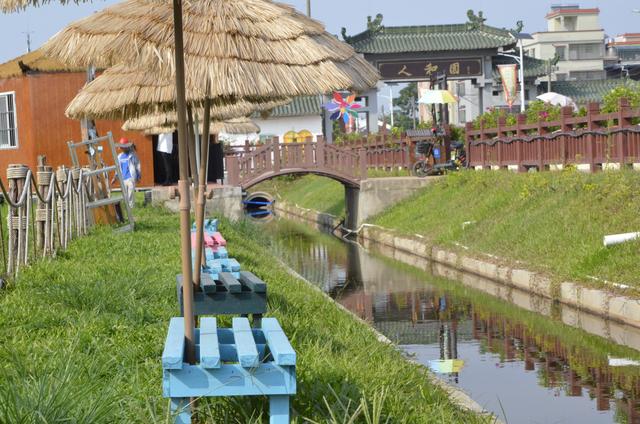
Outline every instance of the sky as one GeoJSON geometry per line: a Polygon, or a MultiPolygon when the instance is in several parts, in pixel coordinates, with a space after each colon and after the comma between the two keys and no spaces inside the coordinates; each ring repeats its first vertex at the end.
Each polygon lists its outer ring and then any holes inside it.
{"type": "MultiPolygon", "coordinates": [[[[633,9],[640,9],[640,0],[559,1],[535,0],[437,0],[312,0],[312,16],[324,23],[329,31],[339,35],[341,27],[346,27],[348,34],[358,33],[366,29],[366,17],[380,13],[384,15],[383,25],[395,26],[400,25],[419,25],[465,23],[467,9],[482,10],[489,26],[513,28],[517,20],[523,20],[525,24],[524,32],[542,31],[547,27],[544,18],[551,4],[564,3],[579,4],[583,7],[599,7],[601,11],[601,23],[607,34],[612,35],[628,32],[640,32],[640,14],[632,13],[633,9]]],[[[26,33],[30,32],[33,50],[38,47],[67,24],[117,2],[114,0],[96,0],[91,3],[80,5],[50,5],[39,8],[30,8],[26,11],[5,15],[0,14],[0,64],[27,52],[26,33]]],[[[291,4],[302,11],[306,11],[306,0],[289,0],[283,2],[291,4]]]]}

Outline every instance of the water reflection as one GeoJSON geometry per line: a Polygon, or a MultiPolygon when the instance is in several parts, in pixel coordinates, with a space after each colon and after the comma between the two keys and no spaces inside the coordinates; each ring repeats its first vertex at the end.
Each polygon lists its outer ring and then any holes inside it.
{"type": "MultiPolygon", "coordinates": [[[[296,271],[319,286],[346,307],[370,323],[417,360],[430,368],[442,378],[461,387],[482,405],[510,423],[640,423],[640,367],[632,365],[640,359],[640,352],[625,346],[640,347],[640,331],[608,322],[512,289],[507,290],[475,277],[458,275],[461,284],[399,265],[385,258],[366,252],[355,244],[346,244],[334,238],[317,233],[304,226],[282,221],[271,224],[277,251],[296,271]],[[462,285],[471,285],[504,298],[508,303],[462,285]],[[623,343],[617,345],[607,338],[623,343]],[[535,314],[524,309],[548,315],[535,314]]],[[[451,276],[452,271],[428,264],[421,265],[439,275],[451,276]]]]}

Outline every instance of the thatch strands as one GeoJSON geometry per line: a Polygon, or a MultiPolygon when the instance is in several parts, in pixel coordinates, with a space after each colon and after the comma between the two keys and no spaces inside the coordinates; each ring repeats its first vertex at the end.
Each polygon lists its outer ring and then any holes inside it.
{"type": "MultiPolygon", "coordinates": [[[[326,93],[338,89],[364,90],[374,86],[379,78],[378,72],[349,46],[325,31],[321,24],[297,12],[291,7],[265,0],[194,0],[183,4],[185,65],[187,86],[203,88],[208,81],[212,97],[229,96],[256,97],[326,93]]],[[[47,54],[70,64],[108,66],[118,63],[135,63],[149,69],[158,69],[165,75],[173,75],[174,59],[172,4],[166,0],[126,0],[70,25],[48,41],[44,48],[47,54]]]]}
{"type": "MultiPolygon", "coordinates": [[[[39,6],[55,2],[50,0],[0,0],[0,9],[3,13],[7,13],[19,11],[25,9],[29,6],[39,6]]],[[[83,3],[83,1],[77,0],[59,0],[58,2],[61,4],[75,3],[76,4],[83,3]]]]}
{"type": "MultiPolygon", "coordinates": [[[[122,65],[117,65],[108,69],[101,75],[82,89],[70,103],[65,112],[68,117],[76,119],[87,117],[98,119],[116,119],[142,116],[149,114],[160,114],[175,110],[175,100],[176,94],[174,82],[169,79],[160,77],[155,73],[132,68],[122,65]]],[[[229,96],[230,97],[212,99],[211,118],[217,120],[224,120],[246,115],[256,111],[265,111],[289,102],[287,98],[264,99],[260,98],[240,98],[229,96]]],[[[199,105],[206,96],[204,91],[187,88],[187,102],[199,105]]],[[[172,121],[174,124],[177,120],[174,111],[172,121]]]]}
{"type": "MultiPolygon", "coordinates": [[[[247,134],[260,132],[260,127],[248,118],[244,117],[245,118],[237,118],[225,121],[212,122],[209,128],[210,134],[217,134],[221,133],[232,134],[247,134]]],[[[144,128],[135,128],[135,130],[143,131],[147,135],[155,135],[163,133],[171,133],[176,131],[177,123],[160,126],[152,126],[144,128]]],[[[127,120],[123,126],[123,129],[134,130],[130,127],[140,127],[143,118],[139,118],[133,122],[127,120]]]]}

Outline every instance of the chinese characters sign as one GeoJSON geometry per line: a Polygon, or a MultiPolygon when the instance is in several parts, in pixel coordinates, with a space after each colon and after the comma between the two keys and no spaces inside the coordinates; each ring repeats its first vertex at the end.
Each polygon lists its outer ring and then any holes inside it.
{"type": "Polygon", "coordinates": [[[483,75],[482,59],[479,58],[475,59],[465,59],[461,60],[449,59],[424,60],[406,61],[378,61],[378,68],[380,73],[384,79],[411,79],[416,80],[429,79],[439,74],[445,74],[450,78],[459,78],[479,76],[483,75]]]}

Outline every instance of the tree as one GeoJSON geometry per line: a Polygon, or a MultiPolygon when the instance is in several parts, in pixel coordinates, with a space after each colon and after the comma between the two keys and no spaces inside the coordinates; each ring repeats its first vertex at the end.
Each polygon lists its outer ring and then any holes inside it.
{"type": "Polygon", "coordinates": [[[417,120],[418,112],[418,107],[414,104],[417,100],[418,96],[417,83],[414,82],[409,84],[401,90],[400,90],[398,98],[394,100],[394,106],[398,109],[394,114],[395,126],[405,130],[413,128],[414,116],[417,120]]]}

